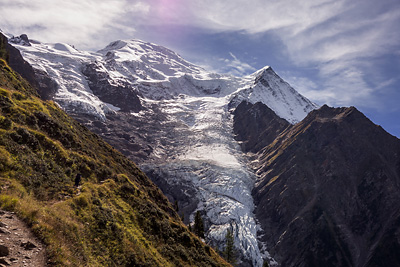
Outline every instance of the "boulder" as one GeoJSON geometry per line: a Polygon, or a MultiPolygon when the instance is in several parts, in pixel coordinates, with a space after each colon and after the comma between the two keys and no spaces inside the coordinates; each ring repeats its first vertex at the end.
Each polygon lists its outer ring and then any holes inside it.
{"type": "Polygon", "coordinates": [[[9,255],[9,248],[4,245],[0,245],[0,257],[4,257],[9,255]]]}

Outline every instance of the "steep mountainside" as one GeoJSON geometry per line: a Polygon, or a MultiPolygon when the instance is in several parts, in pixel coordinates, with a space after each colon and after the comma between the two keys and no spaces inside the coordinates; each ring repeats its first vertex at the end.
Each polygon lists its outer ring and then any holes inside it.
{"type": "Polygon", "coordinates": [[[261,266],[269,253],[260,247],[257,238],[257,225],[253,212],[254,206],[251,194],[255,179],[254,173],[249,169],[245,158],[232,133],[232,110],[244,100],[254,103],[260,101],[267,105],[282,118],[292,123],[300,121],[317,106],[299,94],[278,76],[269,66],[245,77],[235,77],[211,73],[186,61],[174,52],[166,48],[137,40],[117,41],[96,53],[82,52],[67,44],[46,44],[29,40],[29,45],[21,41],[22,37],[9,40],[21,51],[25,59],[31,63],[36,72],[45,73],[58,84],[53,99],[75,118],[103,137],[111,144],[137,163],[163,191],[172,202],[178,202],[180,212],[186,223],[192,222],[194,213],[200,211],[205,221],[206,229],[206,239],[213,245],[223,249],[226,231],[231,228],[235,237],[235,245],[240,253],[239,265],[244,266],[261,266]]]}
{"type": "MultiPolygon", "coordinates": [[[[190,232],[160,190],[129,160],[84,127],[69,117],[53,102],[45,102],[40,99],[35,90],[10,67],[5,60],[0,59],[0,208],[14,211],[30,225],[35,233],[47,246],[49,264],[59,266],[229,266],[208,246],[190,232]],[[82,186],[74,188],[74,179],[77,172],[82,174],[82,186]]],[[[1,37],[0,55],[9,60],[11,55],[6,50],[5,39],[1,37]]]]}
{"type": "Polygon", "coordinates": [[[285,129],[291,125],[287,121],[279,117],[268,107],[260,102],[254,104],[244,101],[233,111],[234,118],[233,125],[233,129],[236,135],[235,139],[239,141],[241,145],[241,149],[245,152],[257,152],[274,141],[277,136],[285,129]]]}
{"type": "MultiPolygon", "coordinates": [[[[334,109],[324,106],[318,110],[313,111],[299,124],[287,128],[273,141],[264,134],[270,144],[262,149],[258,149],[258,154],[252,156],[252,163],[258,178],[252,192],[256,206],[255,213],[263,229],[262,240],[268,244],[271,256],[283,266],[400,266],[399,248],[400,218],[400,141],[370,121],[354,107],[334,109]]],[[[260,142],[257,136],[245,135],[245,142],[260,142]]],[[[243,123],[244,118],[235,116],[236,124],[243,123]]],[[[276,115],[267,115],[272,120],[276,120],[276,115]]],[[[247,104],[249,110],[257,107],[247,104]]],[[[250,120],[246,116],[245,123],[250,120]]],[[[264,129],[268,131],[269,124],[264,129]]],[[[240,133],[238,127],[235,132],[240,133]]]]}

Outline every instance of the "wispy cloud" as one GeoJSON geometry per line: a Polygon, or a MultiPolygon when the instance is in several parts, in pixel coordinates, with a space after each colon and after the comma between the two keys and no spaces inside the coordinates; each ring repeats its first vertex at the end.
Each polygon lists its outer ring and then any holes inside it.
{"type": "MultiPolygon", "coordinates": [[[[268,33],[276,36],[281,40],[289,60],[299,68],[308,67],[318,68],[319,74],[315,82],[317,86],[308,88],[306,95],[316,102],[338,105],[378,106],[375,96],[380,85],[388,79],[378,67],[374,67],[375,60],[387,55],[399,53],[400,33],[397,28],[400,23],[400,6],[396,0],[385,0],[377,2],[372,0],[307,0],[303,1],[287,0],[282,1],[248,0],[227,1],[223,0],[194,0],[190,1],[174,0],[152,0],[151,9],[168,13],[169,18],[168,23],[190,25],[219,32],[234,31],[243,31],[249,34],[268,33]]],[[[232,54],[230,59],[226,63],[237,76],[243,71],[245,60],[240,61],[232,54]]],[[[154,16],[148,19],[154,24],[165,23],[165,18],[154,16]]],[[[159,13],[150,11],[152,15],[159,13]]],[[[246,66],[248,71],[250,66],[246,66]]]]}
{"type": "MultiPolygon", "coordinates": [[[[83,49],[92,48],[100,48],[112,40],[133,37],[147,25],[156,26],[179,25],[195,27],[214,32],[242,31],[250,35],[262,33],[273,35],[281,40],[283,46],[277,49],[284,51],[291,63],[299,68],[310,67],[319,69],[318,76],[308,88],[304,88],[305,95],[320,103],[326,102],[335,105],[377,105],[374,101],[375,94],[390,77],[385,76],[381,69],[375,67],[374,62],[381,57],[391,55],[399,57],[400,33],[397,28],[400,23],[400,6],[397,0],[308,0],[301,1],[291,0],[274,1],[270,0],[238,0],[234,1],[218,0],[108,0],[102,1],[84,0],[55,1],[51,0],[0,0],[1,28],[17,34],[27,32],[33,37],[46,41],[72,43],[83,49]]],[[[230,54],[230,58],[215,61],[214,67],[219,69],[225,64],[225,71],[237,75],[253,69],[244,58],[238,59],[234,54],[230,54]]],[[[294,83],[298,82],[299,87],[305,87],[304,79],[291,79],[294,83]]],[[[177,37],[171,33],[171,38],[177,37]]]]}
{"type": "Polygon", "coordinates": [[[249,64],[238,59],[232,52],[229,52],[229,57],[218,57],[204,58],[198,61],[198,65],[207,70],[211,72],[227,74],[234,76],[241,77],[250,73],[254,73],[257,69],[253,67],[249,64]]]}
{"type": "Polygon", "coordinates": [[[231,52],[229,52],[230,58],[220,58],[219,60],[221,63],[221,67],[219,67],[219,71],[230,74],[236,76],[242,76],[250,72],[252,72],[256,71],[256,69],[247,63],[244,62],[240,60],[231,52]]]}
{"type": "MultiPolygon", "coordinates": [[[[374,1],[350,1],[344,0],[334,1],[315,1],[243,1],[203,1],[204,5],[198,4],[196,8],[204,19],[203,24],[215,29],[228,30],[245,30],[251,33],[268,31],[280,38],[285,45],[290,59],[299,67],[313,66],[319,68],[319,86],[313,86],[307,90],[306,95],[315,101],[335,105],[378,105],[374,100],[374,95],[380,84],[385,82],[378,74],[378,70],[364,66],[377,58],[395,52],[400,42],[400,33],[397,29],[400,24],[400,6],[393,1],[388,0],[378,3],[374,1]],[[371,74],[377,79],[372,83],[366,81],[371,79],[371,74]]],[[[297,87],[305,84],[298,83],[297,87]]]]}
{"type": "Polygon", "coordinates": [[[109,39],[110,35],[116,38],[120,34],[136,31],[131,25],[124,25],[120,19],[127,15],[141,17],[145,16],[149,10],[148,6],[140,2],[136,2],[131,4],[126,0],[108,0],[104,1],[88,0],[75,0],[63,1],[41,0],[30,1],[28,0],[0,0],[0,14],[2,19],[1,24],[2,30],[15,34],[28,33],[31,37],[50,42],[61,42],[72,43],[83,49],[93,48],[97,41],[102,42],[102,40],[109,39]]]}

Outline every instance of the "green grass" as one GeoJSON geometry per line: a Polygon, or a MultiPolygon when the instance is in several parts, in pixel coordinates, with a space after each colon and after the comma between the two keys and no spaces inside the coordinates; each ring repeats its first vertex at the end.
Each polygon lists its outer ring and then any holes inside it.
{"type": "Polygon", "coordinates": [[[0,60],[0,208],[14,211],[31,226],[32,230],[46,245],[50,264],[54,266],[230,266],[187,229],[171,205],[156,186],[130,161],[97,136],[69,117],[52,102],[45,102],[39,99],[34,89],[7,65],[4,60],[0,60]],[[82,173],[82,185],[80,192],[73,186],[75,174],[82,173]]]}

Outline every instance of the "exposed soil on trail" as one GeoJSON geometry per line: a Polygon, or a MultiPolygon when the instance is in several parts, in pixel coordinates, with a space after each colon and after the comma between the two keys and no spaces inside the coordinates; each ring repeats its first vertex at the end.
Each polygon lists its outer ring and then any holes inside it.
{"type": "Polygon", "coordinates": [[[18,218],[14,213],[0,210],[0,267],[6,266],[17,267],[42,267],[46,266],[46,262],[45,247],[32,233],[25,223],[18,218]]]}

